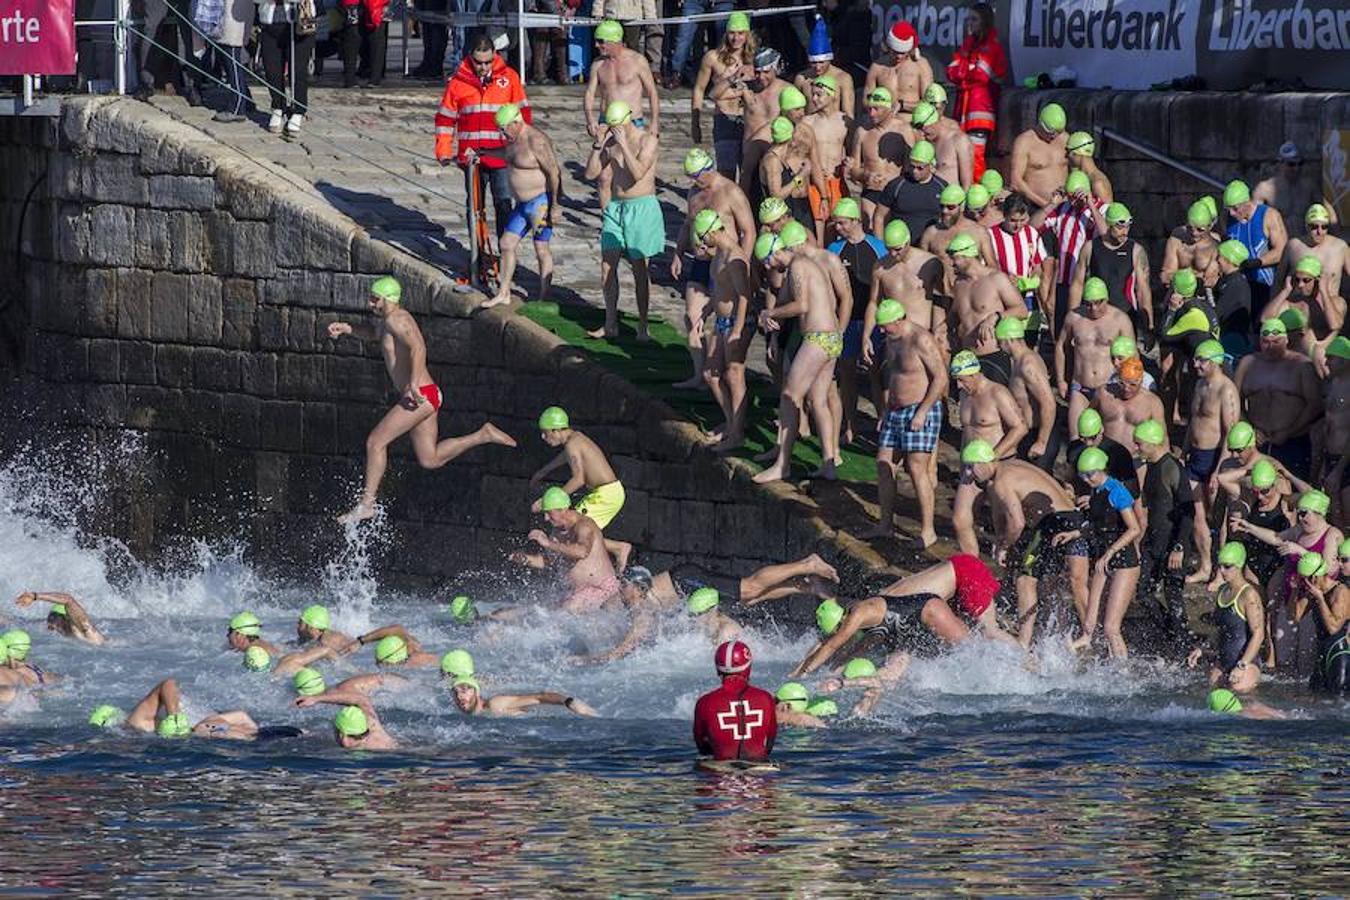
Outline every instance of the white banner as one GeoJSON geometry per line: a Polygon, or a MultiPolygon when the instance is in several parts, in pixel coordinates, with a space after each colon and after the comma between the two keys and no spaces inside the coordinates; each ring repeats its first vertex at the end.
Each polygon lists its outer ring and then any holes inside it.
{"type": "Polygon", "coordinates": [[[1148,88],[1153,84],[1196,73],[1196,39],[1201,5],[1193,0],[1013,0],[1008,38],[1014,77],[1018,80],[1065,65],[1076,73],[1078,87],[1148,88]]]}

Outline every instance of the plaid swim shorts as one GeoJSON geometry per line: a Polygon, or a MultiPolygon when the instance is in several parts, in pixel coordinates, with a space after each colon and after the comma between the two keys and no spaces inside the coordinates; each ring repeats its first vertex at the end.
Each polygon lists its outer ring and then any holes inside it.
{"type": "Polygon", "coordinates": [[[934,451],[938,442],[943,416],[943,407],[940,401],[933,404],[926,417],[921,430],[911,432],[910,427],[916,412],[921,404],[915,404],[887,412],[879,438],[879,447],[885,449],[898,449],[904,452],[917,452],[930,453],[934,451]]]}

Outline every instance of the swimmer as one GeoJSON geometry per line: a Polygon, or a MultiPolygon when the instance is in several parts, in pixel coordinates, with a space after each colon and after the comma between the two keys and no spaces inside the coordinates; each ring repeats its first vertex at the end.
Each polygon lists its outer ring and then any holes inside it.
{"type": "MultiPolygon", "coordinates": [[[[1209,672],[1210,686],[1227,685],[1233,692],[1246,693],[1254,689],[1260,681],[1260,663],[1258,658],[1265,640],[1265,624],[1264,605],[1259,588],[1248,580],[1244,572],[1247,561],[1247,551],[1243,544],[1234,541],[1223,545],[1218,554],[1219,575],[1224,582],[1215,597],[1216,608],[1214,617],[1217,628],[1213,655],[1214,660],[1209,672]]],[[[1187,666],[1194,669],[1202,657],[1203,648],[1196,647],[1188,656],[1187,666]]]]}
{"type": "Polygon", "coordinates": [[[242,710],[212,713],[192,726],[186,714],[181,711],[182,701],[178,685],[174,679],[168,678],[155,685],[127,715],[114,706],[105,704],[95,708],[88,722],[98,728],[120,727],[166,738],[179,738],[191,735],[210,739],[251,740],[258,738],[260,729],[248,713],[242,710]]]}
{"type": "MultiPolygon", "coordinates": [[[[625,491],[602,449],[588,436],[572,427],[566,411],[555,405],[544,410],[538,421],[542,439],[548,446],[561,449],[557,456],[534,473],[530,481],[530,487],[537,490],[548,474],[567,464],[571,476],[561,487],[570,496],[585,487],[588,491],[575,505],[576,510],[593,521],[602,532],[617,516],[625,503],[625,491]]],[[[633,545],[623,541],[605,539],[606,550],[614,557],[616,570],[625,569],[633,545]]],[[[531,511],[538,514],[541,510],[542,499],[532,504],[531,511]]]]}
{"type": "Polygon", "coordinates": [[[67,637],[95,646],[102,646],[107,639],[91,621],[84,607],[69,594],[53,592],[25,592],[16,598],[16,607],[25,608],[37,602],[43,602],[51,605],[46,619],[47,629],[67,637]]]}
{"type": "Polygon", "coordinates": [[[775,692],[776,708],[776,715],[779,726],[820,729],[824,729],[829,727],[823,718],[814,715],[807,711],[810,704],[810,696],[805,686],[797,682],[786,682],[775,692]]]}
{"type": "MultiPolygon", "coordinates": [[[[708,433],[714,452],[731,452],[743,443],[749,402],[745,374],[746,355],[754,332],[753,321],[746,327],[752,284],[748,256],[721,214],[713,209],[704,209],[698,213],[690,227],[694,245],[713,257],[707,261],[709,306],[714,315],[714,329],[703,337],[704,349],[699,351],[698,358],[702,365],[700,380],[706,383],[723,414],[723,423],[708,433]]],[[[619,567],[626,567],[626,559],[619,567]]]]}
{"type": "Polygon", "coordinates": [[[261,634],[262,624],[256,615],[249,611],[244,611],[232,617],[227,628],[227,641],[229,649],[242,653],[254,646],[262,647],[270,656],[280,656],[284,655],[280,647],[262,639],[261,634]]]}
{"type": "Polygon", "coordinates": [[[600,717],[599,712],[580,699],[557,692],[538,692],[522,694],[499,694],[489,698],[483,696],[478,681],[472,676],[457,677],[452,684],[454,703],[459,710],[467,715],[512,716],[522,715],[531,708],[541,705],[558,705],[577,715],[587,717],[600,717]]]}
{"type": "Polygon", "coordinates": [[[902,651],[890,655],[880,668],[866,657],[854,657],[845,664],[840,674],[822,682],[819,689],[822,694],[833,693],[846,688],[862,688],[865,694],[854,706],[852,711],[855,716],[869,715],[884,693],[900,681],[909,668],[912,659],[909,653],[902,651]]]}
{"type": "Polygon", "coordinates": [[[1287,719],[1286,714],[1267,705],[1249,698],[1246,702],[1240,701],[1231,690],[1224,688],[1215,688],[1209,693],[1207,701],[1210,711],[1223,714],[1241,715],[1246,718],[1261,720],[1272,720],[1287,719]]]}
{"type": "MultiPolygon", "coordinates": [[[[332,691],[357,691],[370,695],[381,689],[399,690],[407,687],[411,682],[402,676],[386,672],[379,673],[366,673],[348,678],[335,685],[332,691]]],[[[322,674],[316,670],[309,668],[300,668],[292,677],[292,686],[298,696],[313,696],[325,693],[328,689],[322,674]]]]}
{"type": "Polygon", "coordinates": [[[594,34],[596,53],[587,81],[583,102],[587,134],[593,138],[601,136],[605,129],[597,117],[597,98],[602,111],[616,102],[623,102],[634,111],[633,118],[635,126],[656,135],[660,129],[660,97],[650,66],[641,54],[625,46],[623,24],[613,19],[605,19],[596,28],[594,34]]]}
{"type": "Polygon", "coordinates": [[[385,729],[367,694],[361,690],[335,689],[316,695],[299,697],[295,702],[296,707],[307,708],[320,703],[338,705],[342,707],[334,717],[334,732],[336,743],[344,749],[383,750],[398,749],[398,743],[385,729]]]}
{"type": "Polygon", "coordinates": [[[402,396],[367,437],[364,489],[357,506],[337,519],[341,524],[350,524],[374,517],[377,491],[386,471],[388,446],[396,439],[410,432],[418,464],[427,469],[438,469],[473,447],[488,444],[516,447],[515,440],[489,422],[470,435],[438,441],[438,415],[444,396],[427,369],[427,350],[424,338],[412,315],[402,305],[402,287],[396,279],[386,276],[376,280],[369,290],[368,307],[377,319],[374,325],[333,322],[326,327],[329,338],[335,340],[345,335],[378,342],[390,379],[402,396]]]}
{"type": "Polygon", "coordinates": [[[689,615],[695,618],[696,623],[711,639],[712,643],[719,644],[736,639],[742,634],[740,624],[719,610],[720,596],[717,590],[711,587],[702,587],[691,593],[686,602],[686,609],[689,615]]]}
{"type": "MultiPolygon", "coordinates": [[[[572,508],[569,495],[561,488],[549,487],[540,499],[540,508],[554,531],[553,537],[538,529],[531,530],[527,537],[544,551],[574,563],[566,574],[570,592],[561,607],[564,611],[574,613],[594,612],[602,608],[620,593],[620,585],[599,526],[582,512],[572,508]]],[[[515,552],[508,557],[514,562],[536,569],[549,568],[550,561],[541,553],[515,552]]]]}
{"type": "Polygon", "coordinates": [[[1337,565],[1332,576],[1308,580],[1305,592],[1313,601],[1315,611],[1327,636],[1319,649],[1319,664],[1313,673],[1310,684],[1312,691],[1345,694],[1350,691],[1350,539],[1344,539],[1338,544],[1337,565]]]}
{"type": "Polygon", "coordinates": [[[721,683],[719,687],[701,696],[696,703],[693,724],[693,738],[699,752],[718,760],[736,759],[758,761],[767,761],[776,739],[778,727],[775,698],[767,692],[750,684],[752,657],[751,649],[741,641],[723,643],[715,650],[714,661],[721,683]]]}
{"type": "Polygon", "coordinates": [[[352,638],[331,628],[331,617],[327,608],[318,604],[311,604],[302,611],[297,621],[297,639],[301,645],[314,642],[341,652],[351,644],[352,638]]]}
{"type": "Polygon", "coordinates": [[[1106,453],[1098,448],[1090,447],[1080,452],[1075,466],[1080,477],[1091,490],[1086,510],[1086,523],[1083,528],[1061,533],[1055,539],[1067,542],[1086,536],[1093,565],[1087,609],[1081,620],[1083,635],[1069,644],[1074,651],[1089,647],[1097,629],[1099,607],[1105,595],[1104,629],[1112,658],[1125,659],[1128,651],[1121,632],[1124,617],[1135,595],[1140,573],[1140,562],[1136,545],[1143,532],[1135,510],[1135,497],[1122,483],[1106,474],[1109,461],[1106,453]]]}
{"type": "Polygon", "coordinates": [[[282,677],[292,675],[302,668],[309,667],[322,660],[335,661],[338,657],[338,651],[330,647],[318,646],[307,648],[284,655],[273,664],[271,655],[262,646],[251,646],[245,652],[244,666],[251,671],[269,671],[275,677],[282,677]]]}
{"type": "Polygon", "coordinates": [[[6,679],[31,689],[39,689],[50,686],[61,681],[62,677],[26,660],[31,646],[31,636],[23,629],[12,629],[0,635],[0,648],[3,652],[0,664],[12,674],[6,679]]]}
{"type": "Polygon", "coordinates": [[[351,652],[358,646],[374,644],[374,658],[376,665],[418,668],[437,665],[439,660],[435,654],[423,650],[422,644],[401,625],[395,624],[379,628],[359,636],[342,651],[344,655],[351,652]]]}

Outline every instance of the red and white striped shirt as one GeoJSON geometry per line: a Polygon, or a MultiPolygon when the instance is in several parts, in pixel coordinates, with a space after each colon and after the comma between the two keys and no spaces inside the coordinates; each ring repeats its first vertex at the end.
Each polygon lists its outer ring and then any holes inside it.
{"type": "MultiPolygon", "coordinates": [[[[1071,283],[1078,258],[1084,246],[1097,234],[1095,221],[1086,205],[1080,208],[1071,201],[1062,202],[1044,221],[1041,233],[1054,232],[1059,251],[1058,274],[1058,283],[1066,287],[1071,283]]],[[[1097,204],[1099,212],[1106,206],[1095,199],[1089,199],[1089,203],[1097,204]]]]}
{"type": "Polygon", "coordinates": [[[999,268],[1015,280],[1038,271],[1048,254],[1040,232],[1028,223],[1015,233],[1009,233],[999,224],[988,231],[999,268]]]}

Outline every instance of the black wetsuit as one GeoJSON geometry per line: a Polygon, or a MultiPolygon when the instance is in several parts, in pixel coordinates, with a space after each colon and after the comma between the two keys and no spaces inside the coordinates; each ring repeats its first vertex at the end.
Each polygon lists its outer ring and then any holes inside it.
{"type": "Polygon", "coordinates": [[[1230,351],[1244,352],[1252,346],[1249,336],[1251,330],[1251,305],[1252,301],[1250,285],[1244,274],[1239,271],[1220,276],[1213,289],[1215,311],[1222,339],[1230,351]],[[1237,345],[1229,346],[1234,340],[1241,342],[1237,345]]]}
{"type": "Polygon", "coordinates": [[[1138,289],[1132,283],[1134,274],[1133,255],[1135,241],[1129,237],[1120,247],[1112,247],[1106,244],[1104,238],[1100,236],[1091,240],[1092,253],[1086,275],[1100,277],[1108,288],[1108,303],[1126,314],[1137,327],[1140,320],[1128,297],[1138,289]]]}
{"type": "Polygon", "coordinates": [[[1342,694],[1350,693],[1350,622],[1347,622],[1337,633],[1324,642],[1318,662],[1309,681],[1312,690],[1325,693],[1342,694]]]}
{"type": "Polygon", "coordinates": [[[862,635],[865,646],[870,650],[881,647],[887,655],[899,648],[930,648],[936,644],[935,637],[921,619],[923,610],[931,600],[940,599],[937,594],[921,593],[901,596],[883,596],[887,610],[880,624],[863,630],[862,635]]]}
{"type": "Polygon", "coordinates": [[[1027,529],[1007,553],[1007,566],[1010,571],[1017,571],[1019,575],[1040,579],[1063,572],[1065,557],[1072,556],[1089,557],[1090,551],[1086,538],[1081,535],[1057,547],[1051,541],[1059,533],[1085,529],[1084,517],[1081,511],[1075,510],[1052,512],[1043,516],[1033,529],[1027,529]]]}
{"type": "MultiPolygon", "coordinates": [[[[1245,532],[1230,535],[1230,539],[1238,541],[1247,549],[1247,568],[1255,575],[1258,585],[1267,585],[1272,575],[1284,565],[1284,561],[1278,549],[1245,532]]],[[[1246,513],[1245,520],[1254,525],[1268,529],[1278,534],[1292,526],[1284,512],[1282,505],[1277,503],[1271,510],[1263,510],[1254,506],[1246,513]]]]}
{"type": "MultiPolygon", "coordinates": [[[[1133,496],[1120,482],[1108,477],[1102,485],[1092,490],[1086,515],[1088,526],[1086,533],[1093,561],[1097,560],[1104,556],[1107,550],[1125,531],[1125,525],[1121,516],[1127,495],[1133,500],[1133,496]]],[[[1133,568],[1139,566],[1139,557],[1132,542],[1114,554],[1108,566],[1111,571],[1133,568]]]]}
{"type": "MultiPolygon", "coordinates": [[[[1136,497],[1139,493],[1139,487],[1133,454],[1122,445],[1108,437],[1103,437],[1098,448],[1107,454],[1108,462],[1106,471],[1108,476],[1122,483],[1136,497]]],[[[1081,438],[1070,443],[1066,452],[1066,462],[1071,471],[1076,471],[1077,460],[1087,445],[1081,438]]],[[[1088,496],[1090,490],[1082,478],[1074,478],[1073,487],[1076,497],[1088,496]]]]}
{"type": "Polygon", "coordinates": [[[1161,608],[1149,603],[1150,611],[1154,613],[1156,622],[1168,639],[1180,643],[1190,644],[1183,598],[1185,567],[1172,572],[1167,566],[1168,557],[1174,549],[1184,549],[1189,546],[1194,516],[1194,500],[1190,483],[1176,457],[1169,453],[1163,455],[1159,461],[1146,466],[1141,499],[1148,512],[1148,526],[1141,541],[1141,571],[1140,592],[1151,599],[1155,597],[1157,583],[1163,586],[1163,603],[1161,608]]]}
{"type": "MultiPolygon", "coordinates": [[[[815,221],[808,192],[806,197],[787,197],[783,198],[788,208],[790,216],[805,228],[811,236],[815,234],[815,221]]],[[[781,178],[784,185],[791,183],[796,176],[796,172],[783,162],[781,178]]]]}
{"type": "Polygon", "coordinates": [[[1253,589],[1248,585],[1241,587],[1235,596],[1227,597],[1229,590],[1226,584],[1216,597],[1215,623],[1216,627],[1216,665],[1224,672],[1229,672],[1241,661],[1251,637],[1251,628],[1244,611],[1242,603],[1245,593],[1253,589]],[[1225,596],[1229,602],[1224,602],[1225,596]]]}
{"type": "Polygon", "coordinates": [[[947,183],[934,174],[926,183],[915,182],[904,175],[899,175],[888,184],[876,202],[889,208],[890,213],[888,219],[899,219],[904,221],[909,228],[912,245],[917,245],[928,225],[936,221],[941,210],[940,196],[947,183]]]}

